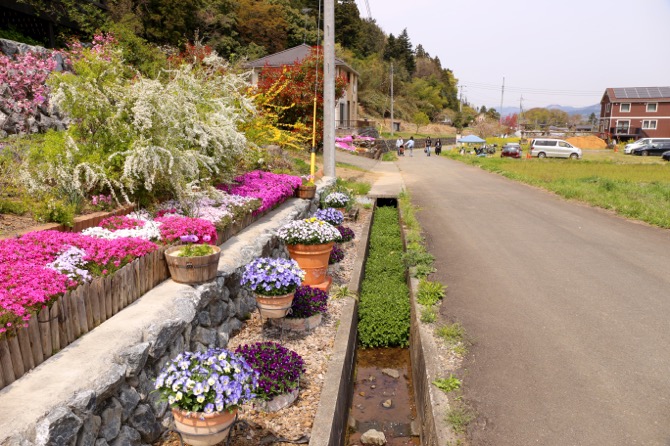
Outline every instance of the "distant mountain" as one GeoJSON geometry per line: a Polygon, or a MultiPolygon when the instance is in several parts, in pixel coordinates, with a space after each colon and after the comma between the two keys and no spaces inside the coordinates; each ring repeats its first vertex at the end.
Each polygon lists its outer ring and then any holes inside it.
{"type": "MultiPolygon", "coordinates": [[[[600,115],[600,104],[596,104],[589,106],[585,107],[581,107],[563,106],[556,104],[552,104],[543,108],[554,109],[559,109],[566,112],[570,115],[580,114],[585,117],[589,117],[591,113],[595,113],[596,117],[600,115]]],[[[519,113],[519,107],[503,107],[502,115],[505,116],[510,115],[515,113],[519,113]]]]}

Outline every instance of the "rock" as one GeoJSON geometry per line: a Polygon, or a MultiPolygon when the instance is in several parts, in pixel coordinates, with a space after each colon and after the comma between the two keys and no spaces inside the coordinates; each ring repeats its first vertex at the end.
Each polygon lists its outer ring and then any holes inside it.
{"type": "Polygon", "coordinates": [[[234,318],[230,318],[220,327],[219,331],[222,332],[228,333],[229,337],[233,335],[240,331],[244,324],[238,319],[234,318]]]}
{"type": "Polygon", "coordinates": [[[376,385],[371,385],[370,387],[371,389],[375,389],[376,387],[376,385]]]}
{"type": "Polygon", "coordinates": [[[74,397],[69,401],[68,406],[76,413],[93,412],[95,410],[97,401],[97,397],[95,392],[91,390],[86,390],[84,391],[80,391],[75,393],[74,397]]]}
{"type": "Polygon", "coordinates": [[[226,348],[228,344],[230,338],[228,332],[224,331],[219,331],[217,332],[218,340],[218,346],[222,348],[226,348]]]}
{"type": "Polygon", "coordinates": [[[139,378],[139,385],[138,390],[142,401],[146,400],[154,389],[154,384],[152,380],[148,377],[146,371],[141,371],[139,378]]]}
{"type": "Polygon", "coordinates": [[[203,311],[198,314],[198,321],[200,326],[205,327],[210,327],[212,323],[210,316],[210,313],[207,311],[203,311]]]}
{"type": "Polygon", "coordinates": [[[400,377],[400,373],[396,370],[394,369],[386,368],[381,370],[381,372],[386,375],[391,377],[392,378],[397,379],[400,377]]]}
{"type": "Polygon", "coordinates": [[[217,334],[216,330],[198,326],[200,327],[196,327],[192,336],[192,340],[200,343],[209,347],[214,347],[217,342],[217,334]]]}
{"type": "Polygon", "coordinates": [[[129,424],[138,431],[143,442],[152,443],[161,435],[161,425],[157,422],[155,414],[149,406],[145,404],[140,404],[130,418],[129,420],[129,424]]]}
{"type": "Polygon", "coordinates": [[[97,396],[97,401],[103,401],[115,394],[117,394],[125,379],[126,367],[118,364],[112,364],[96,382],[96,386],[94,390],[97,396]]]}
{"type": "Polygon", "coordinates": [[[187,324],[185,321],[173,319],[173,320],[164,321],[160,324],[154,324],[145,331],[143,337],[146,342],[153,342],[149,350],[149,357],[156,359],[162,357],[173,342],[175,337],[182,332],[187,324]]]}
{"type": "Polygon", "coordinates": [[[149,354],[149,350],[151,345],[147,342],[143,342],[128,349],[119,355],[116,359],[117,364],[126,365],[126,377],[134,377],[139,375],[146,363],[149,354]]]}
{"type": "Polygon", "coordinates": [[[79,434],[77,442],[77,446],[94,446],[101,426],[101,417],[93,415],[89,415],[85,420],[79,434]]]}
{"type": "Polygon", "coordinates": [[[149,394],[148,401],[149,404],[155,414],[157,419],[161,419],[169,407],[168,402],[161,399],[161,395],[157,392],[153,392],[149,394]]]}
{"type": "Polygon", "coordinates": [[[348,420],[348,427],[352,430],[356,430],[357,421],[356,420],[352,415],[349,415],[348,420]]]}
{"type": "Polygon", "coordinates": [[[417,437],[421,435],[421,423],[419,419],[413,419],[410,424],[410,428],[411,436],[413,436],[417,437]]]}
{"type": "Polygon", "coordinates": [[[225,316],[225,312],[227,309],[227,304],[219,300],[215,300],[210,304],[209,308],[209,312],[210,322],[211,326],[217,326],[224,320],[225,316]]]}
{"type": "Polygon", "coordinates": [[[141,399],[140,395],[134,388],[130,387],[124,387],[118,395],[118,399],[121,404],[123,408],[122,415],[122,421],[125,422],[133,412],[137,406],[141,399]]]}
{"type": "Polygon", "coordinates": [[[373,445],[382,446],[386,444],[386,439],[384,433],[373,429],[371,429],[362,434],[360,439],[361,443],[366,444],[373,445]]]}
{"type": "Polygon", "coordinates": [[[110,444],[110,446],[141,446],[141,438],[140,433],[136,430],[128,426],[123,426],[120,431],[119,435],[110,444]]]}
{"type": "Polygon", "coordinates": [[[109,443],[104,439],[99,439],[95,441],[95,446],[109,446],[109,443]]]}
{"type": "Polygon", "coordinates": [[[392,402],[389,398],[388,400],[385,400],[382,404],[382,406],[386,408],[390,408],[392,406],[392,402]]]}
{"type": "Polygon", "coordinates": [[[101,426],[99,434],[99,437],[103,438],[108,441],[110,441],[118,436],[121,428],[123,408],[120,402],[115,398],[111,398],[106,407],[101,414],[101,426]]]}
{"type": "Polygon", "coordinates": [[[77,435],[83,423],[83,421],[70,410],[65,407],[58,407],[50,413],[36,426],[35,443],[38,446],[74,446],[76,443],[77,435]]]}

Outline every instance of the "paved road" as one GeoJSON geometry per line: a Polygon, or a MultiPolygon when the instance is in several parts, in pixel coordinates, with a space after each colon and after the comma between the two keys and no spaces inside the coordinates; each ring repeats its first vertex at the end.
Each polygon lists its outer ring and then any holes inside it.
{"type": "Polygon", "coordinates": [[[465,398],[481,416],[471,429],[471,446],[670,445],[670,237],[670,232],[625,220],[599,210],[557,198],[550,194],[445,158],[425,157],[419,150],[414,157],[397,161],[413,201],[424,209],[417,215],[428,235],[429,250],[437,255],[438,279],[449,285],[443,317],[462,322],[473,343],[462,371],[465,398]]]}

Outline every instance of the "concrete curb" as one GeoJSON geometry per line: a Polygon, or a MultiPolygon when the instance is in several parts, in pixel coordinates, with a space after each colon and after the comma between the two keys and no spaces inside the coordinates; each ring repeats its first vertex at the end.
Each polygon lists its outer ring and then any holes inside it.
{"type": "Polygon", "coordinates": [[[448,423],[444,421],[450,407],[449,400],[446,394],[432,385],[433,381],[439,378],[444,378],[439,361],[439,353],[433,336],[420,321],[421,306],[416,302],[419,280],[415,278],[410,278],[411,319],[410,336],[410,350],[415,399],[419,420],[421,420],[421,444],[425,446],[445,446],[456,444],[459,438],[448,423]]]}
{"type": "MultiPolygon", "coordinates": [[[[352,384],[357,337],[357,311],[358,303],[357,299],[348,298],[342,313],[339,326],[334,343],[333,351],[324,381],[324,385],[320,397],[320,401],[313,424],[309,446],[339,446],[343,444],[347,427],[347,418],[352,396],[352,384]]],[[[353,272],[348,287],[350,291],[358,293],[364,274],[364,265],[368,250],[368,240],[373,219],[372,216],[369,223],[364,229],[359,239],[363,242],[359,245],[353,272]]]]}

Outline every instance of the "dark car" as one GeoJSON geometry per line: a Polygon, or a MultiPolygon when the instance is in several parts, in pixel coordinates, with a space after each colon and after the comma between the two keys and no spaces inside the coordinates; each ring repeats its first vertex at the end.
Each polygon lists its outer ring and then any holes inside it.
{"type": "Polygon", "coordinates": [[[660,156],[666,151],[670,150],[670,142],[663,142],[665,143],[647,144],[632,150],[631,154],[641,156],[660,156]]]}
{"type": "Polygon", "coordinates": [[[665,161],[670,161],[670,150],[665,152],[662,155],[662,159],[667,160],[665,161]]]}
{"type": "Polygon", "coordinates": [[[501,157],[521,158],[521,148],[519,144],[513,143],[508,143],[503,146],[501,152],[501,157]]]}

